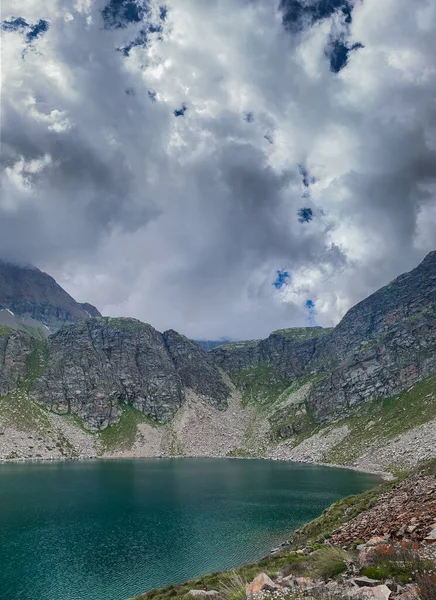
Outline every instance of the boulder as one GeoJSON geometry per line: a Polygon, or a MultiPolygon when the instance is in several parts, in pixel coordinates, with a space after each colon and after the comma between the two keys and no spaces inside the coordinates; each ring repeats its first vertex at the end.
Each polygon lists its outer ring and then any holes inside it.
{"type": "Polygon", "coordinates": [[[265,573],[260,573],[251,583],[247,584],[246,589],[246,594],[247,598],[251,598],[256,595],[265,590],[272,591],[280,589],[280,586],[272,581],[265,573]]]}
{"type": "Polygon", "coordinates": [[[391,596],[391,590],[385,585],[379,585],[375,587],[362,587],[353,595],[360,600],[389,600],[391,596]]]}
{"type": "Polygon", "coordinates": [[[352,579],[353,583],[357,585],[359,587],[375,587],[379,585],[379,581],[374,579],[369,578],[365,576],[359,576],[352,579]]]}
{"type": "Polygon", "coordinates": [[[424,541],[428,544],[428,543],[433,544],[431,543],[436,543],[436,528],[433,528],[429,534],[425,537],[424,541]]]}

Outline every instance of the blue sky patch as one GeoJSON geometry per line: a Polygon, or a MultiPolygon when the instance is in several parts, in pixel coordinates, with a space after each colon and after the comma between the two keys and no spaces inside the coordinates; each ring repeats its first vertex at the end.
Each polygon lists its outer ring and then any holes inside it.
{"type": "Polygon", "coordinates": [[[2,31],[21,31],[31,26],[21,17],[16,18],[12,17],[11,19],[3,21],[1,24],[2,31]]]}
{"type": "Polygon", "coordinates": [[[49,22],[43,19],[40,19],[37,24],[33,25],[27,33],[26,35],[26,39],[28,43],[32,43],[36,39],[49,30],[49,22]]]}
{"type": "Polygon", "coordinates": [[[173,111],[175,112],[173,113],[175,117],[184,116],[185,112],[186,112],[187,108],[186,104],[183,103],[181,109],[177,109],[173,111]]]}
{"type": "Polygon", "coordinates": [[[160,35],[163,31],[162,26],[151,24],[147,24],[145,28],[142,28],[136,38],[124,46],[117,48],[117,50],[123,52],[124,56],[128,57],[132,48],[137,47],[147,47],[149,42],[149,34],[159,33],[158,39],[162,39],[160,35]]]}
{"type": "Polygon", "coordinates": [[[281,0],[279,7],[282,13],[282,20],[284,27],[290,31],[295,32],[301,31],[306,25],[311,26],[318,21],[328,18],[339,9],[345,16],[345,22],[351,23],[352,19],[352,4],[347,0],[313,0],[311,3],[306,0],[281,0]]]}
{"type": "Polygon", "coordinates": [[[335,73],[339,72],[348,64],[349,54],[353,51],[363,47],[362,43],[356,43],[351,46],[344,42],[339,40],[335,40],[326,53],[326,55],[330,62],[330,70],[335,73]]]}
{"type": "Polygon", "coordinates": [[[103,8],[101,12],[104,23],[105,29],[115,29],[124,28],[133,23],[140,23],[146,15],[150,12],[147,0],[110,0],[110,2],[103,8]]]}
{"type": "Polygon", "coordinates": [[[299,209],[297,214],[298,218],[299,223],[309,223],[313,218],[313,212],[311,208],[309,207],[304,207],[299,209]]]}
{"type": "Polygon", "coordinates": [[[159,7],[159,16],[162,21],[165,21],[168,13],[168,10],[166,6],[163,5],[159,7]]]}
{"type": "Polygon", "coordinates": [[[277,270],[276,273],[276,278],[272,285],[278,290],[287,285],[289,284],[290,278],[289,272],[285,270],[277,270]]]}
{"type": "Polygon", "coordinates": [[[312,327],[317,325],[316,324],[316,310],[314,301],[310,299],[308,299],[305,304],[307,312],[306,323],[307,325],[312,327]]]}
{"type": "Polygon", "coordinates": [[[303,165],[299,165],[299,171],[302,178],[303,185],[306,187],[309,187],[310,183],[309,174],[307,170],[303,165]]]}

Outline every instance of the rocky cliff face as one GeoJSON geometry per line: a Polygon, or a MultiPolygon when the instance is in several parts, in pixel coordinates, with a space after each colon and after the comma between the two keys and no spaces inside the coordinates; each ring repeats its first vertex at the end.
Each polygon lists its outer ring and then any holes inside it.
{"type": "Polygon", "coordinates": [[[0,395],[4,395],[8,394],[17,387],[21,380],[25,377],[28,357],[35,345],[35,340],[29,335],[20,331],[15,331],[7,327],[0,325],[0,395]]]}
{"type": "Polygon", "coordinates": [[[169,422],[185,400],[184,389],[190,387],[204,396],[206,401],[216,406],[225,407],[229,390],[222,378],[221,374],[210,358],[196,344],[172,331],[162,334],[149,325],[133,319],[96,318],[73,326],[63,327],[47,341],[48,349],[47,366],[31,385],[30,394],[33,400],[60,414],[71,413],[80,417],[89,429],[102,429],[119,421],[123,403],[130,405],[160,422],[169,422]]]}
{"type": "MultiPolygon", "coordinates": [[[[391,448],[403,463],[435,456],[436,406],[435,402],[436,348],[436,253],[431,253],[416,269],[400,277],[350,310],[335,329],[300,328],[275,331],[266,339],[225,344],[206,353],[196,343],[171,330],[162,334],[150,326],[133,319],[94,317],[62,328],[44,340],[0,323],[0,457],[32,457],[37,450],[27,431],[33,431],[40,447],[36,455],[53,458],[55,447],[66,456],[90,456],[100,452],[128,451],[135,455],[253,456],[364,465],[380,464],[387,469],[393,462],[391,448]],[[93,437],[78,426],[77,420],[61,415],[76,415],[89,430],[99,432],[93,437]],[[235,391],[223,371],[233,380],[235,391]],[[53,426],[58,431],[55,443],[53,426]]],[[[10,308],[0,310],[0,317],[14,324],[10,308]]],[[[83,310],[92,315],[92,307],[84,305],[83,310]]],[[[25,326],[32,330],[33,321],[27,319],[25,326]]]]}
{"type": "Polygon", "coordinates": [[[207,354],[194,342],[172,330],[169,330],[163,334],[164,341],[170,356],[179,375],[183,386],[191,389],[204,398],[213,406],[223,409],[227,408],[227,400],[229,393],[229,387],[224,381],[221,373],[213,360],[213,357],[207,354]]]}
{"type": "Polygon", "coordinates": [[[351,309],[333,331],[315,328],[283,330],[275,332],[265,340],[235,343],[218,347],[210,352],[218,364],[246,387],[252,385],[253,380],[242,375],[252,373],[255,379],[261,365],[268,370],[268,379],[260,383],[265,386],[280,384],[279,391],[283,392],[283,386],[307,378],[316,378],[306,401],[306,407],[320,424],[345,414],[347,410],[358,404],[374,398],[394,395],[436,370],[436,252],[431,252],[415,270],[401,276],[351,309]]]}
{"type": "Polygon", "coordinates": [[[8,309],[17,317],[25,319],[31,319],[43,325],[53,332],[63,325],[76,323],[95,316],[101,316],[98,310],[93,306],[87,303],[81,304],[77,302],[57,284],[53,278],[34,267],[14,265],[0,260],[0,309],[8,309]]]}

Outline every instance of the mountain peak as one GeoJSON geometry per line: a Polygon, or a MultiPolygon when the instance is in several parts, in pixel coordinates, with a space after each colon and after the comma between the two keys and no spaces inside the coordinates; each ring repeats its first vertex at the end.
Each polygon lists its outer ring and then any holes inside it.
{"type": "Polygon", "coordinates": [[[96,316],[101,316],[98,310],[92,305],[88,303],[81,304],[77,302],[56,282],[54,278],[34,266],[14,264],[0,259],[0,310],[8,310],[13,313],[18,325],[29,319],[43,326],[53,332],[63,325],[75,323],[96,316]]]}

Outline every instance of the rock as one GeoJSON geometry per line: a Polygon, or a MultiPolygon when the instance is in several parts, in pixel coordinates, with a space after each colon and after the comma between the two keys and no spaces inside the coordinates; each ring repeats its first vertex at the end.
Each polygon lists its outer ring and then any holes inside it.
{"type": "Polygon", "coordinates": [[[149,325],[135,319],[102,317],[91,319],[79,324],[64,327],[48,338],[48,361],[45,368],[32,384],[30,394],[32,399],[59,414],[72,413],[80,417],[91,431],[103,429],[118,422],[121,414],[120,402],[130,405],[161,423],[169,422],[185,401],[184,389],[190,387],[202,393],[205,401],[216,407],[225,408],[230,391],[221,374],[208,355],[196,344],[172,331],[162,334],[149,325]]]}
{"type": "Polygon", "coordinates": [[[389,600],[392,593],[390,589],[385,585],[379,585],[375,587],[364,587],[359,589],[354,596],[360,600],[389,600]]]}
{"type": "Polygon", "coordinates": [[[31,319],[33,327],[41,325],[41,332],[48,327],[52,333],[64,325],[75,323],[97,316],[101,316],[98,310],[93,306],[87,303],[79,304],[49,275],[32,266],[24,266],[12,264],[0,260],[0,309],[8,309],[15,317],[23,320],[24,326],[27,319],[31,319]]]}
{"type": "Polygon", "coordinates": [[[257,594],[265,590],[272,591],[280,589],[280,586],[272,581],[265,573],[261,573],[250,583],[246,587],[246,594],[248,598],[251,598],[257,594]]]}
{"type": "Polygon", "coordinates": [[[379,581],[374,579],[369,578],[365,576],[364,576],[353,577],[352,582],[355,583],[357,586],[362,587],[375,587],[379,585],[379,581]]]}
{"type": "Polygon", "coordinates": [[[217,597],[219,596],[219,592],[214,590],[190,590],[187,594],[195,598],[208,598],[217,597]]]}
{"type": "Polygon", "coordinates": [[[436,528],[433,528],[429,534],[424,538],[424,541],[427,543],[436,543],[436,528]]]}
{"type": "Polygon", "coordinates": [[[419,600],[419,593],[417,588],[415,584],[409,584],[405,586],[407,588],[394,600],[419,600]]]}
{"type": "Polygon", "coordinates": [[[296,586],[303,590],[309,590],[314,588],[318,585],[317,582],[310,578],[306,577],[296,577],[295,582],[296,586]]]}
{"type": "MultiPolygon", "coordinates": [[[[305,405],[317,423],[322,424],[344,417],[349,408],[376,398],[390,397],[406,389],[436,369],[435,335],[436,327],[434,307],[436,259],[436,251],[430,253],[417,268],[399,277],[349,310],[338,325],[332,330],[309,328],[304,331],[298,329],[278,330],[265,339],[223,345],[210,351],[216,363],[230,374],[251,370],[255,377],[255,370],[260,367],[269,375],[256,385],[256,396],[268,398],[268,389],[272,386],[290,384],[303,377],[329,373],[311,385],[305,405]],[[421,357],[425,348],[426,360],[421,357]]],[[[298,432],[298,418],[278,429],[287,438],[298,432]]],[[[250,382],[242,384],[249,389],[250,382]]]]}

